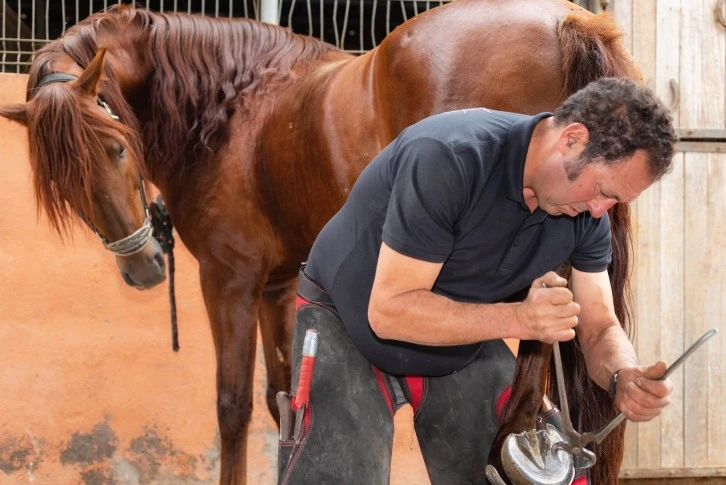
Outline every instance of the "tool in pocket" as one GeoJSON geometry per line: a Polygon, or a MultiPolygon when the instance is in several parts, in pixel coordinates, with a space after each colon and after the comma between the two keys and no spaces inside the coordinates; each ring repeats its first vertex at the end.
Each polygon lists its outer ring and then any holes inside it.
{"type": "Polygon", "coordinates": [[[303,436],[305,415],[310,402],[310,390],[312,377],[319,343],[317,331],[313,329],[307,329],[303,345],[302,359],[296,396],[292,402],[292,409],[295,413],[295,423],[293,437],[297,444],[303,436]]]}

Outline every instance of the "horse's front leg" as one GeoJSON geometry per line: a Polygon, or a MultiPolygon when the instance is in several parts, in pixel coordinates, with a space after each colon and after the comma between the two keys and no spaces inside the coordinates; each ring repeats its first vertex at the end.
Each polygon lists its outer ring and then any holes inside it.
{"type": "Polygon", "coordinates": [[[261,332],[267,376],[267,389],[266,393],[267,405],[274,420],[279,426],[279,412],[276,401],[278,391],[290,391],[291,379],[291,344],[295,312],[295,291],[298,279],[294,278],[285,282],[269,286],[264,290],[259,316],[261,332]]]}
{"type": "Polygon", "coordinates": [[[504,424],[500,427],[490,450],[489,463],[497,469],[501,477],[506,479],[501,460],[501,450],[508,435],[514,433],[521,433],[527,430],[534,429],[536,425],[536,416],[542,405],[545,392],[546,379],[548,374],[552,346],[535,340],[522,340],[519,346],[514,378],[512,385],[512,393],[505,409],[504,424]]]}
{"type": "Polygon", "coordinates": [[[201,282],[205,303],[210,320],[217,358],[217,411],[221,442],[221,471],[220,484],[225,485],[238,485],[246,483],[246,458],[248,430],[252,412],[253,390],[253,374],[255,361],[257,317],[264,282],[252,276],[254,271],[238,272],[218,264],[200,263],[201,282]]]}

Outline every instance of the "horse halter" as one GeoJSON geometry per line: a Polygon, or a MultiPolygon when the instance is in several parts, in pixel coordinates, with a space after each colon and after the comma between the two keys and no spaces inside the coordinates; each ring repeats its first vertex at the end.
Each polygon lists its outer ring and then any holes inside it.
{"type": "MultiPolygon", "coordinates": [[[[153,230],[152,217],[145,191],[143,178],[137,166],[140,196],[145,212],[145,220],[141,227],[129,235],[119,240],[111,242],[95,227],[89,219],[82,215],[80,217],[86,224],[101,240],[105,248],[115,255],[124,257],[133,255],[144,249],[151,239],[153,235],[153,230]]],[[[67,82],[77,80],[76,76],[63,73],[53,73],[43,77],[36,86],[37,89],[49,84],[60,82],[67,82]]],[[[109,105],[97,95],[96,101],[114,120],[119,121],[119,117],[115,114],[109,105]]]]}

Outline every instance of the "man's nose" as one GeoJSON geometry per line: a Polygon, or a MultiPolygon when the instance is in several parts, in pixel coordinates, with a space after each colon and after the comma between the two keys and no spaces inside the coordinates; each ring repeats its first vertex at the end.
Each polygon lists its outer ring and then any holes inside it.
{"type": "Polygon", "coordinates": [[[607,211],[617,203],[616,199],[606,198],[595,198],[588,202],[588,208],[590,212],[593,217],[598,218],[602,217],[607,211]]]}

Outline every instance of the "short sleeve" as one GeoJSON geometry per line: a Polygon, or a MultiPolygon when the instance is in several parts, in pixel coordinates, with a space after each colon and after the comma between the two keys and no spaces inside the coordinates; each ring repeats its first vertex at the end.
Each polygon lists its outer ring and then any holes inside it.
{"type": "Polygon", "coordinates": [[[415,138],[399,145],[391,165],[393,183],[390,200],[383,228],[383,241],[397,252],[422,260],[434,262],[444,262],[453,249],[456,224],[468,206],[470,195],[470,183],[459,159],[446,143],[430,138],[415,138]]]}
{"type": "Polygon", "coordinates": [[[581,213],[576,220],[576,245],[570,260],[573,267],[580,271],[587,272],[600,272],[606,270],[608,265],[612,259],[612,254],[611,231],[608,213],[599,218],[594,218],[587,213],[581,213]]]}

